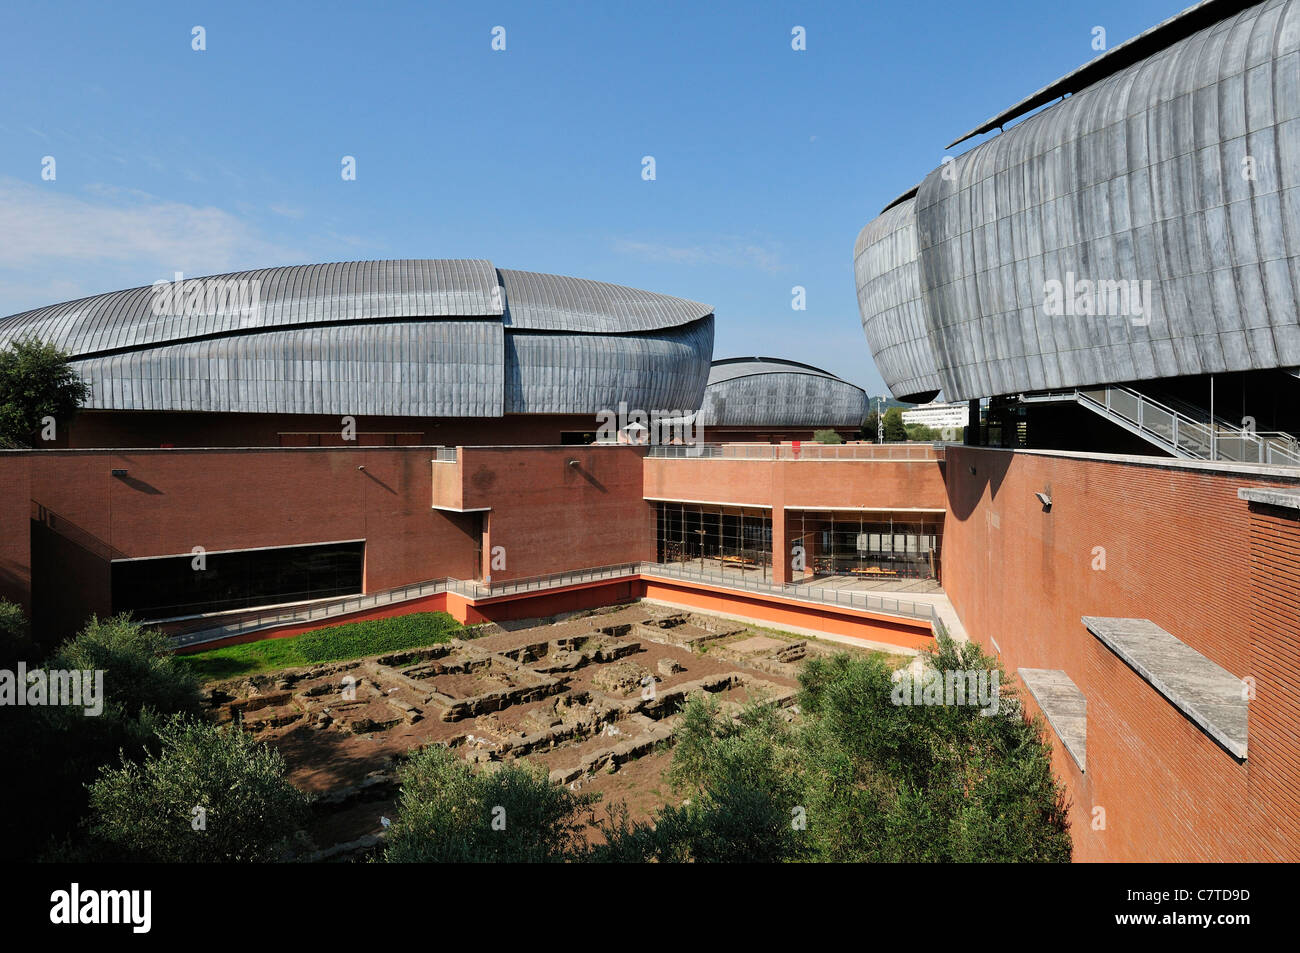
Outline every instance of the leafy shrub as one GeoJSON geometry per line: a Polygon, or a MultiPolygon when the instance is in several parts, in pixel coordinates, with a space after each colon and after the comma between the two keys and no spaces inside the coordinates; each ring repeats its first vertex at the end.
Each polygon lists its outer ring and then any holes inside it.
{"type": "Polygon", "coordinates": [[[159,728],[160,752],[137,763],[124,759],[120,767],[103,769],[90,788],[90,836],[102,853],[120,860],[162,862],[225,862],[282,860],[307,811],[308,799],[284,778],[284,764],[279,754],[235,726],[220,727],[178,716],[159,728]]]}
{"type": "Polygon", "coordinates": [[[579,835],[588,825],[593,796],[575,794],[564,787],[551,784],[545,772],[535,765],[514,761],[491,771],[477,771],[444,746],[430,746],[418,752],[399,771],[401,790],[396,817],[389,831],[384,856],[387,861],[415,863],[477,862],[542,862],[578,859],[584,854],[579,835]]]}
{"type": "Polygon", "coordinates": [[[830,429],[821,429],[815,431],[813,435],[814,442],[821,444],[842,444],[843,440],[837,431],[830,429]]]}
{"type": "Polygon", "coordinates": [[[0,668],[15,669],[18,661],[25,661],[30,666],[37,662],[36,647],[31,637],[30,626],[20,606],[4,600],[0,600],[0,668]]]}
{"type": "Polygon", "coordinates": [[[104,670],[104,691],[112,703],[129,718],[146,708],[165,714],[198,712],[200,705],[196,678],[172,653],[169,639],[159,631],[145,627],[122,614],[102,620],[94,616],[81,632],[58,647],[48,660],[48,667],[55,669],[104,670]]]}
{"type": "Polygon", "coordinates": [[[1064,795],[1050,770],[1050,753],[1041,736],[1041,723],[1025,721],[1018,699],[1007,688],[998,663],[975,646],[942,640],[930,663],[939,670],[997,670],[1001,689],[997,714],[987,715],[974,705],[895,705],[891,670],[879,656],[861,658],[845,654],[810,660],[800,677],[802,721],[792,728],[768,704],[751,703],[732,721],[701,697],[693,698],[684,710],[669,778],[693,794],[688,804],[661,810],[651,831],[630,825],[612,830],[616,859],[635,857],[634,844],[661,860],[980,861],[1069,861],[1071,849],[1064,795]]]}

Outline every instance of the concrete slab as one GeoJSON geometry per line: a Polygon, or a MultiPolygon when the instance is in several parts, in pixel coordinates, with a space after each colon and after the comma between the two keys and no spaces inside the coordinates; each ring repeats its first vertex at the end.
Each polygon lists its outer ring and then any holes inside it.
{"type": "Polygon", "coordinates": [[[1064,671],[1026,668],[1020,668],[1017,672],[1067,751],[1081,771],[1086,771],[1086,698],[1064,671]]]}
{"type": "Polygon", "coordinates": [[[1250,502],[1284,508],[1300,510],[1300,489],[1291,489],[1268,487],[1244,487],[1238,489],[1237,498],[1250,502]]]}
{"type": "Polygon", "coordinates": [[[1245,685],[1240,679],[1150,620],[1083,616],[1081,620],[1087,629],[1237,759],[1245,760],[1247,756],[1248,714],[1245,685]]]}

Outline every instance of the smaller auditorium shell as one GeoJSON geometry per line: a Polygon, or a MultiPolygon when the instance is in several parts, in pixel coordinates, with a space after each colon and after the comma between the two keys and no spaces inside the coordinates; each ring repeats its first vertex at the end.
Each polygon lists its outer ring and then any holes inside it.
{"type": "Polygon", "coordinates": [[[885,382],[900,399],[924,400],[939,389],[951,400],[1202,374],[1297,367],[1300,357],[1300,0],[1248,3],[1209,0],[1115,48],[970,133],[989,132],[1043,105],[1048,106],[944,164],[862,230],[855,247],[855,269],[864,330],[885,382]],[[1053,289],[1079,291],[1083,306],[1053,307],[1053,289]],[[1139,293],[1125,303],[1124,289],[1139,293]]]}
{"type": "Polygon", "coordinates": [[[868,399],[865,391],[821,369],[805,364],[770,357],[753,357],[716,360],[710,370],[700,417],[704,427],[781,428],[809,429],[826,428],[858,428],[868,413],[868,399]]]}
{"type": "Polygon", "coordinates": [[[510,414],[594,414],[620,405],[651,411],[698,408],[707,378],[715,328],[712,308],[698,302],[580,278],[498,269],[486,260],[392,260],[289,266],[166,283],[94,296],[0,318],[0,345],[26,337],[52,343],[72,356],[74,367],[90,385],[89,410],[492,418],[510,414]]]}

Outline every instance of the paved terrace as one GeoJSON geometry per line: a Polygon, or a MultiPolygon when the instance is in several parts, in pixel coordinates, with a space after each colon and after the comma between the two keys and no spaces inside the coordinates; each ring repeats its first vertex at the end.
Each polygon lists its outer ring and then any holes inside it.
{"type": "MultiPolygon", "coordinates": [[[[329,624],[330,620],[452,592],[474,601],[530,593],[540,593],[593,582],[650,577],[702,583],[743,592],[760,593],[800,602],[857,609],[908,619],[942,623],[949,635],[961,642],[967,639],[966,632],[946,595],[941,591],[866,590],[849,584],[877,585],[864,580],[847,579],[843,585],[824,585],[816,581],[806,584],[774,585],[738,569],[711,572],[704,568],[682,564],[630,563],[487,584],[467,580],[439,579],[369,594],[270,608],[252,612],[226,613],[170,622],[166,626],[176,648],[185,648],[289,625],[311,623],[329,624]]],[[[854,641],[827,633],[824,637],[837,641],[854,641]]]]}

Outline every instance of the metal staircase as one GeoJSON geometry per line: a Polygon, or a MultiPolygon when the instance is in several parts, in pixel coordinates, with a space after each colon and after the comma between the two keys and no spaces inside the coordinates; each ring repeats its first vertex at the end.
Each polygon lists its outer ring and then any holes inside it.
{"type": "Polygon", "coordinates": [[[1236,426],[1221,418],[1215,417],[1212,424],[1208,414],[1189,404],[1181,403],[1179,408],[1156,400],[1131,388],[1119,385],[1020,395],[1020,401],[1025,404],[1075,402],[1174,456],[1187,459],[1216,460],[1290,466],[1300,466],[1300,446],[1292,435],[1282,433],[1264,434],[1236,426]]]}

